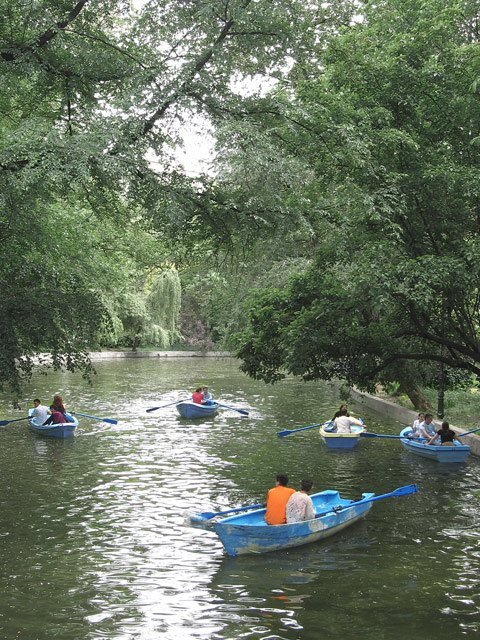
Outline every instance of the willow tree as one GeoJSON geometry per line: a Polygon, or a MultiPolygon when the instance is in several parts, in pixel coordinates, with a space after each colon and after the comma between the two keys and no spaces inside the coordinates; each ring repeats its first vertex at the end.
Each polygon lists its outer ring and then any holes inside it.
{"type": "Polygon", "coordinates": [[[181,303],[181,287],[179,275],[176,269],[172,266],[155,275],[148,287],[147,305],[150,317],[150,325],[145,336],[146,343],[164,348],[169,348],[182,337],[177,327],[181,303]]]}

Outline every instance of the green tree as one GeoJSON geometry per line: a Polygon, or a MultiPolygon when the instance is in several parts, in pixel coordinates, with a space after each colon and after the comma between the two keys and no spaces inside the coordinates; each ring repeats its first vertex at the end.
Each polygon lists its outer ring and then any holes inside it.
{"type": "MultiPolygon", "coordinates": [[[[99,331],[112,305],[91,282],[85,259],[81,269],[62,257],[72,249],[64,241],[61,217],[54,226],[53,240],[44,214],[76,204],[80,210],[88,210],[100,226],[113,224],[122,229],[133,221],[122,205],[129,200],[132,209],[155,226],[160,236],[170,238],[168,248],[182,246],[187,256],[195,242],[208,236],[213,246],[222,246],[269,217],[266,212],[230,197],[223,185],[208,178],[189,179],[175,165],[172,150],[180,142],[179,125],[199,112],[214,119],[242,119],[242,97],[232,90],[231,81],[249,74],[280,74],[285,60],[296,51],[305,51],[307,41],[315,35],[315,22],[321,22],[329,12],[312,13],[298,0],[283,2],[240,0],[210,0],[206,2],[158,0],[147,3],[139,13],[132,10],[129,2],[44,0],[20,1],[0,0],[0,256],[3,303],[0,356],[0,385],[8,384],[18,390],[23,375],[29,375],[33,356],[42,350],[52,353],[55,365],[88,368],[87,348],[99,331]],[[39,295],[44,308],[53,310],[28,320],[20,316],[39,295]],[[62,302],[68,303],[68,313],[60,313],[62,302]],[[155,156],[155,165],[146,159],[155,156]]],[[[103,259],[92,249],[91,260],[103,259]]]]}
{"type": "Polygon", "coordinates": [[[182,286],[182,301],[180,317],[180,326],[182,334],[187,344],[201,346],[205,349],[215,346],[229,350],[234,346],[231,340],[232,334],[244,328],[246,320],[244,306],[253,288],[262,288],[272,286],[285,286],[290,275],[306,268],[310,262],[308,256],[310,248],[307,231],[303,228],[287,234],[279,232],[250,246],[242,251],[236,251],[232,254],[206,252],[181,272],[182,286]]]}
{"type": "Polygon", "coordinates": [[[132,351],[136,351],[141,341],[141,336],[144,332],[148,324],[148,315],[145,302],[145,297],[138,293],[126,293],[121,297],[120,306],[118,313],[124,329],[124,336],[131,343],[132,351]]]}
{"type": "Polygon", "coordinates": [[[389,0],[362,6],[363,20],[345,27],[315,50],[312,63],[296,64],[290,74],[296,90],[278,104],[273,132],[283,149],[308,165],[313,175],[308,185],[295,185],[309,202],[309,218],[318,242],[314,264],[285,290],[271,289],[252,297],[248,329],[237,336],[238,353],[248,374],[273,382],[288,372],[310,379],[338,376],[371,390],[377,381],[433,379],[439,365],[480,373],[478,281],[480,266],[478,211],[479,201],[479,150],[472,142],[477,138],[480,119],[480,103],[472,80],[478,77],[477,3],[446,2],[442,0],[406,3],[389,0]]]}

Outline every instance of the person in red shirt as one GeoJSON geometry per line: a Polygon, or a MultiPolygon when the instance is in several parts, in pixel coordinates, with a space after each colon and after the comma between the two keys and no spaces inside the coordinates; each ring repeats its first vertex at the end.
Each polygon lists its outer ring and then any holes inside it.
{"type": "Polygon", "coordinates": [[[205,403],[205,399],[202,393],[202,389],[201,388],[197,388],[195,392],[192,395],[192,399],[194,403],[203,404],[205,403]]]}
{"type": "Polygon", "coordinates": [[[53,403],[52,404],[56,406],[56,407],[61,413],[66,414],[66,410],[63,401],[62,397],[59,395],[55,395],[53,399],[53,403]]]}
{"type": "Polygon", "coordinates": [[[276,476],[276,486],[268,491],[267,497],[265,521],[270,525],[286,524],[286,506],[289,499],[292,494],[295,493],[295,489],[287,487],[288,479],[286,475],[280,474],[276,476]]]}

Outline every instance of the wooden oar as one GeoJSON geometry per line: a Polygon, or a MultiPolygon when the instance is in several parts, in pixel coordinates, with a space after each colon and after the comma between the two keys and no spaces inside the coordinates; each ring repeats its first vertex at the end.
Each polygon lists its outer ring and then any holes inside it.
{"type": "Polygon", "coordinates": [[[231,513],[236,512],[253,509],[263,508],[265,505],[260,503],[260,504],[236,508],[221,512],[206,512],[194,514],[189,517],[192,522],[203,522],[208,520],[217,516],[222,516],[231,513]]]}
{"type": "Polygon", "coordinates": [[[219,402],[215,400],[212,402],[215,402],[220,406],[236,411],[244,415],[248,416],[249,414],[247,411],[240,409],[235,408],[219,402]]]}
{"type": "Polygon", "coordinates": [[[157,410],[160,409],[184,402],[188,401],[190,399],[183,399],[185,400],[180,400],[164,405],[150,408],[145,411],[147,412],[152,412],[157,410]]]}
{"type": "Polygon", "coordinates": [[[3,426],[9,424],[9,423],[23,420],[27,419],[31,416],[26,416],[28,417],[24,417],[16,419],[10,420],[6,420],[0,421],[0,426],[3,426]]]}
{"type": "Polygon", "coordinates": [[[464,436],[475,432],[480,431],[480,427],[461,434],[457,434],[457,436],[455,437],[459,438],[464,436]]]}
{"type": "Polygon", "coordinates": [[[378,496],[374,496],[367,498],[345,505],[340,505],[322,513],[316,514],[315,517],[316,518],[322,517],[331,513],[335,513],[344,509],[374,501],[383,499],[391,497],[397,497],[412,494],[418,492],[418,486],[415,484],[411,484],[397,489],[392,492],[378,496]]]}
{"type": "Polygon", "coordinates": [[[117,420],[113,419],[105,418],[101,418],[81,413],[70,411],[71,415],[76,415],[89,418],[92,419],[106,422],[112,424],[117,424],[117,420]]]}
{"type": "Polygon", "coordinates": [[[277,436],[279,437],[283,437],[289,435],[289,434],[301,431],[311,429],[322,426],[329,423],[331,421],[327,421],[327,422],[315,424],[308,426],[292,430],[286,430],[278,432],[277,431],[277,436]]]}

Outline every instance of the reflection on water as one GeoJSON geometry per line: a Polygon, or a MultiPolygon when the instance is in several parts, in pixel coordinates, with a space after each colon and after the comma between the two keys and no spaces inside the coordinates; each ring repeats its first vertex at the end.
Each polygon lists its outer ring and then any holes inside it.
{"type": "MultiPolygon", "coordinates": [[[[480,629],[478,510],[480,463],[471,457],[465,465],[445,467],[405,452],[397,440],[363,439],[353,451],[328,451],[315,428],[280,439],[275,433],[328,419],[341,400],[334,384],[303,384],[290,378],[274,388],[245,378],[231,360],[197,359],[114,360],[100,363],[92,387],[76,375],[56,374],[35,379],[24,400],[22,412],[37,395],[47,404],[54,392],[61,391],[68,408],[91,415],[119,419],[117,425],[82,418],[74,439],[46,439],[29,432],[24,422],[13,423],[0,431],[1,492],[0,538],[2,597],[0,604],[0,637],[10,640],[92,640],[96,638],[121,640],[269,638],[404,638],[408,632],[424,638],[472,637],[480,629]],[[333,487],[349,498],[359,498],[364,490],[382,494],[414,481],[421,489],[417,495],[376,502],[366,519],[319,544],[261,556],[227,557],[211,526],[189,526],[186,513],[223,510],[263,502],[277,472],[287,472],[294,487],[306,476],[313,477],[316,491],[333,487]],[[184,399],[193,388],[206,383],[222,403],[249,411],[248,418],[226,408],[207,421],[190,422],[178,417],[174,406],[146,414],[147,408],[184,399]]],[[[354,406],[373,432],[397,434],[401,426],[354,406]]]]}

